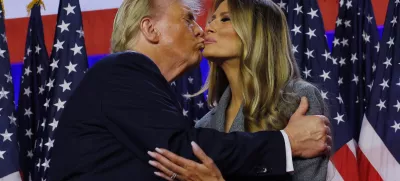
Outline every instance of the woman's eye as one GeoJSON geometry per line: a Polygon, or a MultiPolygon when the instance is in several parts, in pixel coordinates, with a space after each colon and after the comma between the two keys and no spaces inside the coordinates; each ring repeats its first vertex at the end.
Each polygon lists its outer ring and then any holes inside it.
{"type": "Polygon", "coordinates": [[[221,21],[223,22],[230,21],[230,18],[225,17],[227,18],[222,18],[221,21]]]}

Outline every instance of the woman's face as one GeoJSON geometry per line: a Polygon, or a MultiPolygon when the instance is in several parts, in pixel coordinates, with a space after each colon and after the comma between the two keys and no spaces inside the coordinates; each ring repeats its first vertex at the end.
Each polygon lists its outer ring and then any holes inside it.
{"type": "Polygon", "coordinates": [[[214,13],[211,20],[210,20],[205,29],[205,47],[203,51],[203,56],[209,60],[214,61],[232,59],[239,59],[241,52],[241,47],[242,43],[238,35],[234,29],[231,21],[231,17],[228,9],[228,5],[226,0],[222,2],[214,13]]]}

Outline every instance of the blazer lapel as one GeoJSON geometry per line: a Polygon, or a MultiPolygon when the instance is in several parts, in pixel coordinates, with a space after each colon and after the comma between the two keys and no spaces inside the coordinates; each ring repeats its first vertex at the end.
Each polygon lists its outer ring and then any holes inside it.
{"type": "Polygon", "coordinates": [[[225,130],[225,112],[229,103],[231,95],[230,88],[228,87],[224,92],[219,101],[214,114],[212,117],[211,122],[211,127],[221,132],[224,132],[225,130]]]}

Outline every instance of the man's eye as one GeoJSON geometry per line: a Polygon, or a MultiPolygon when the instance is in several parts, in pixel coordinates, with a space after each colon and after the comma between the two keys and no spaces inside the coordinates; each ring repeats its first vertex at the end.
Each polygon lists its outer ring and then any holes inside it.
{"type": "Polygon", "coordinates": [[[190,24],[191,22],[192,24],[192,20],[188,19],[185,18],[185,21],[190,24]]]}

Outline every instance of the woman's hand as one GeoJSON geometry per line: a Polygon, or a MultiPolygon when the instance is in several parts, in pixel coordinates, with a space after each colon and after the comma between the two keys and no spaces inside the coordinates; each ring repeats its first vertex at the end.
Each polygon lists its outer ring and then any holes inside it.
{"type": "Polygon", "coordinates": [[[162,172],[155,172],[156,175],[170,181],[177,179],[181,181],[224,181],[224,180],[220,171],[214,163],[212,159],[208,157],[198,145],[194,142],[191,142],[193,151],[196,156],[203,163],[201,164],[194,161],[186,159],[175,154],[165,149],[156,148],[156,152],[149,152],[147,153],[157,161],[149,161],[149,164],[159,169],[162,172]]]}

